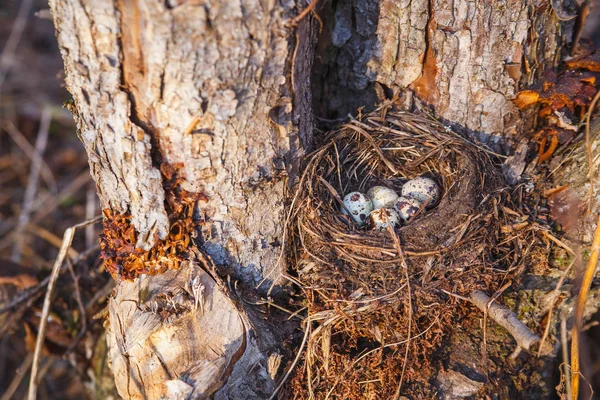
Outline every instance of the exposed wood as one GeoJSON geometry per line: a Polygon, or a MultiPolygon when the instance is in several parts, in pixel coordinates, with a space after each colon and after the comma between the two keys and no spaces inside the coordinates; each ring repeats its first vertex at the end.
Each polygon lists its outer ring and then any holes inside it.
{"type": "Polygon", "coordinates": [[[260,369],[259,364],[263,361],[262,349],[258,348],[257,340],[265,344],[267,337],[257,338],[251,331],[251,324],[248,318],[226,294],[226,289],[218,284],[202,267],[208,267],[198,262],[186,264],[180,271],[170,271],[155,277],[142,276],[133,282],[122,282],[115,297],[110,300],[110,324],[108,328],[108,340],[113,369],[119,393],[127,399],[188,398],[206,398],[220,391],[215,398],[263,398],[274,390],[274,382],[269,375],[254,375],[251,383],[245,380],[246,376],[252,370],[260,369]]]}

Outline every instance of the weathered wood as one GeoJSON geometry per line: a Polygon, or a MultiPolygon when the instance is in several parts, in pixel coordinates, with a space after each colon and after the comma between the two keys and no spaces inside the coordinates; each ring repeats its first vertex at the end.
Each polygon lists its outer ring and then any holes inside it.
{"type": "MultiPolygon", "coordinates": [[[[262,370],[260,363],[264,361],[263,349],[259,349],[256,337],[251,331],[251,323],[247,317],[226,294],[226,290],[221,286],[197,263],[189,262],[178,271],[171,270],[161,275],[151,277],[143,276],[132,282],[122,282],[115,296],[110,301],[110,324],[108,328],[108,341],[113,371],[119,392],[125,398],[132,399],[183,398],[207,398],[221,390],[221,396],[228,398],[263,398],[274,390],[274,382],[269,375],[253,374],[252,384],[242,382],[251,370],[262,370]]],[[[258,340],[265,343],[265,336],[258,340]]]]}

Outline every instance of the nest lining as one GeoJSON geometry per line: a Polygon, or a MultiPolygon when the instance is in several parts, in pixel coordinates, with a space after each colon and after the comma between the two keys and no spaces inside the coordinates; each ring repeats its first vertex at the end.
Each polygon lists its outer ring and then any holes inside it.
{"type": "Polygon", "coordinates": [[[413,384],[413,392],[426,387],[429,365],[423,364],[417,369],[406,368],[413,360],[425,361],[442,342],[445,334],[468,309],[446,293],[468,296],[473,289],[493,293],[504,282],[523,270],[522,241],[532,231],[512,232],[502,229],[515,221],[516,216],[505,212],[512,209],[510,193],[488,153],[445,129],[443,125],[425,115],[410,114],[388,104],[358,120],[353,120],[328,134],[319,149],[309,156],[304,174],[299,185],[292,218],[288,227],[292,241],[291,264],[306,295],[310,333],[307,352],[293,382],[301,398],[323,398],[337,394],[338,398],[360,398],[375,393],[382,398],[391,398],[401,383],[413,384]],[[361,228],[340,211],[343,196],[352,191],[366,192],[372,186],[385,185],[399,192],[403,182],[421,175],[429,176],[442,185],[442,198],[435,208],[426,211],[394,233],[361,228]]]}

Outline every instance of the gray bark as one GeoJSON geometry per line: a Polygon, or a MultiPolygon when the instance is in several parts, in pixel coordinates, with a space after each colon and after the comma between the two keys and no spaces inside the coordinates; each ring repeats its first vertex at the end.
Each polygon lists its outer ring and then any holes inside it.
{"type": "Polygon", "coordinates": [[[333,118],[345,115],[360,106],[370,106],[381,94],[381,87],[393,89],[409,88],[441,118],[458,130],[498,151],[510,153],[530,118],[524,118],[512,102],[517,92],[539,78],[544,69],[556,65],[560,58],[561,50],[570,39],[568,35],[573,28],[574,20],[561,22],[549,2],[540,0],[489,2],[423,0],[413,1],[379,0],[341,0],[328,11],[333,17],[327,25],[327,32],[331,45],[320,52],[323,81],[315,80],[315,93],[324,117],[333,118]]]}

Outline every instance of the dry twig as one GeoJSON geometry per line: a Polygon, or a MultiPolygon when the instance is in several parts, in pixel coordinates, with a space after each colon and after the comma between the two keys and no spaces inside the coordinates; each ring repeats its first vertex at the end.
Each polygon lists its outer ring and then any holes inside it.
{"type": "Polygon", "coordinates": [[[68,250],[71,245],[76,229],[101,221],[102,217],[100,216],[95,218],[73,226],[69,228],[67,228],[63,236],[63,241],[52,270],[45,297],[42,311],[42,315],[38,332],[34,354],[28,394],[28,400],[35,400],[37,395],[37,378],[39,370],[39,364],[45,336],[45,332],[49,313],[51,300],[55,285],[57,279],[68,250]]]}
{"type": "Polygon", "coordinates": [[[571,399],[577,400],[579,392],[580,367],[579,358],[579,337],[583,323],[583,318],[586,302],[600,255],[600,218],[599,216],[591,248],[590,257],[584,274],[577,300],[575,311],[575,322],[572,329],[571,356],[571,383],[572,395],[571,399]]]}
{"type": "Polygon", "coordinates": [[[497,303],[491,302],[491,299],[483,292],[476,290],[471,293],[470,297],[470,301],[482,311],[487,313],[492,320],[506,329],[514,338],[519,346],[526,350],[530,350],[533,345],[541,339],[529,329],[526,325],[522,323],[514,313],[506,307],[497,303]]]}
{"type": "Polygon", "coordinates": [[[17,225],[14,231],[16,237],[11,258],[12,262],[20,262],[21,255],[24,239],[22,235],[24,227],[28,223],[33,206],[34,200],[38,186],[39,177],[42,165],[42,155],[46,147],[49,132],[49,128],[52,117],[52,113],[50,107],[44,107],[42,114],[39,131],[36,141],[35,150],[37,157],[34,157],[31,164],[31,168],[22,206],[17,225]]]}

